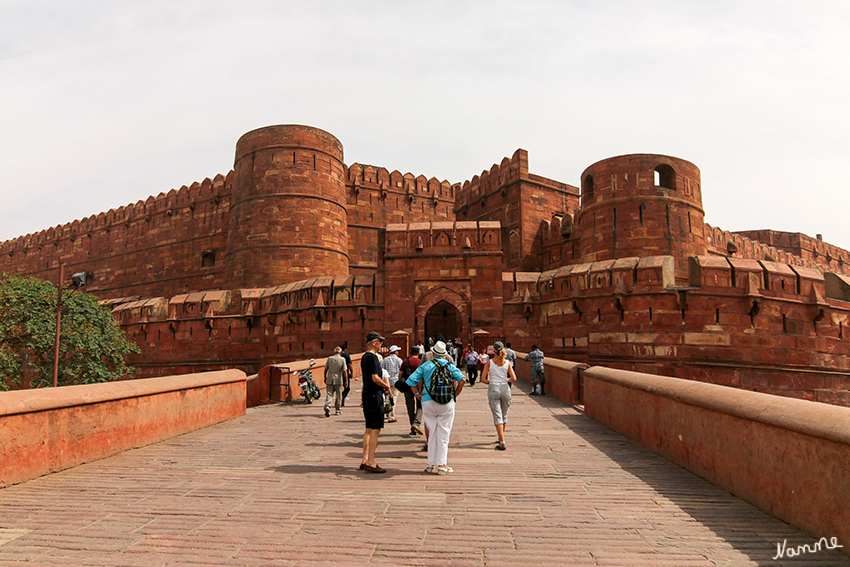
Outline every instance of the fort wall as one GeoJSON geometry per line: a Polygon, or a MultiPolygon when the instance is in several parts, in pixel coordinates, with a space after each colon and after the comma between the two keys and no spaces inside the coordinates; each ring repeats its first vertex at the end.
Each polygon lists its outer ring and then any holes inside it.
{"type": "Polygon", "coordinates": [[[585,410],[589,416],[772,515],[799,527],[816,538],[827,536],[846,542],[850,537],[850,514],[846,505],[850,496],[850,483],[846,471],[850,463],[850,409],[725,388],[672,378],[596,367],[583,371],[585,410]]]}
{"type": "Polygon", "coordinates": [[[503,277],[504,317],[505,332],[519,348],[528,348],[533,341],[555,356],[585,363],[718,383],[745,389],[850,406],[850,346],[848,332],[850,313],[848,278],[826,276],[814,269],[773,262],[703,256],[689,258],[690,286],[676,286],[674,259],[664,256],[612,260],[567,266],[541,273],[520,273],[503,277]],[[827,280],[832,288],[827,295],[827,280]]]}
{"type": "Polygon", "coordinates": [[[463,184],[457,198],[457,220],[501,222],[503,234],[504,269],[523,271],[542,268],[543,254],[542,248],[543,244],[539,227],[557,214],[573,214],[579,207],[579,188],[529,173],[527,150],[518,149],[511,158],[506,158],[463,184]]]}
{"type": "Polygon", "coordinates": [[[90,289],[102,297],[171,295],[182,291],[215,288],[222,279],[222,268],[227,238],[233,177],[231,173],[226,177],[221,175],[126,206],[70,223],[0,243],[0,272],[29,275],[56,282],[60,261],[66,265],[65,273],[69,275],[78,271],[94,272],[94,283],[90,289]]]}
{"type": "Polygon", "coordinates": [[[455,202],[458,186],[422,175],[416,176],[410,173],[403,174],[396,170],[391,172],[384,168],[354,163],[349,167],[346,180],[348,219],[350,273],[357,274],[374,273],[382,266],[383,244],[383,232],[386,225],[416,222],[451,221],[455,219],[455,202]]]}
{"type": "Polygon", "coordinates": [[[237,144],[235,170],[120,208],[0,243],[0,272],[29,275],[53,281],[57,280],[60,262],[65,264],[66,276],[82,270],[95,274],[86,291],[104,298],[171,296],[204,290],[275,286],[320,275],[376,275],[382,261],[383,233],[386,224],[453,220],[456,188],[448,182],[367,165],[344,165],[342,145],[331,134],[315,128],[293,125],[262,128],[245,134],[237,144]]]}
{"type": "Polygon", "coordinates": [[[802,235],[769,231],[732,233],[704,224],[699,170],[692,163],[667,156],[638,154],[601,160],[583,171],[580,189],[529,173],[527,152],[521,149],[461,185],[364,164],[344,165],[342,143],[329,133],[302,125],[265,127],[245,134],[237,144],[234,171],[128,206],[0,244],[0,271],[55,279],[61,261],[67,273],[93,271],[94,280],[87,291],[105,299],[124,330],[144,351],[129,358],[138,378],[236,367],[252,375],[262,366],[324,355],[337,343],[356,349],[367,330],[407,333],[416,344],[438,331],[468,341],[477,330],[508,338],[520,350],[536,343],[552,354],[579,362],[713,382],[743,388],[850,406],[848,327],[850,320],[850,252],[802,235]]]}
{"type": "Polygon", "coordinates": [[[791,254],[816,263],[832,271],[847,273],[850,268],[850,251],[838,247],[823,241],[820,235],[813,237],[800,233],[794,233],[771,230],[759,230],[755,231],[740,231],[735,234],[763,244],[783,250],[791,254]]]}
{"type": "Polygon", "coordinates": [[[242,372],[231,370],[222,372],[97,384],[78,385],[55,388],[0,393],[0,427],[4,441],[0,448],[0,488],[116,454],[125,450],[157,442],[243,415],[246,407],[246,378],[242,372]]]}

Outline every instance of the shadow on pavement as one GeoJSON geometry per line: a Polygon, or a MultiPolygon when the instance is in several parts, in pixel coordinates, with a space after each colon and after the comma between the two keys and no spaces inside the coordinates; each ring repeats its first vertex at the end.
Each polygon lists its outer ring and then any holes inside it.
{"type": "MultiPolygon", "coordinates": [[[[556,415],[556,419],[608,457],[622,469],[638,478],[727,543],[759,566],[799,565],[801,561],[811,565],[850,565],[850,558],[835,551],[823,551],[791,560],[773,559],[777,552],[777,546],[786,538],[788,549],[803,544],[813,545],[818,537],[810,537],[794,527],[782,522],[788,528],[780,533],[776,529],[776,523],[781,521],[677,465],[583,414],[576,415],[556,415]],[[788,533],[795,533],[797,537],[788,537],[788,533]]],[[[563,402],[549,396],[554,405],[563,402]]]]}

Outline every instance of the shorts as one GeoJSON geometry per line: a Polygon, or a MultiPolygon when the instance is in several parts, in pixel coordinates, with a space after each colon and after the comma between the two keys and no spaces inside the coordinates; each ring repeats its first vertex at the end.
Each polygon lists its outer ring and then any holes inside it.
{"type": "Polygon", "coordinates": [[[364,391],[362,396],[365,425],[365,429],[382,429],[384,426],[384,418],[385,416],[383,390],[375,392],[367,393],[364,391]]]}
{"type": "Polygon", "coordinates": [[[531,379],[532,383],[538,383],[543,384],[545,383],[545,379],[543,370],[536,370],[532,369],[532,374],[531,379]]]}

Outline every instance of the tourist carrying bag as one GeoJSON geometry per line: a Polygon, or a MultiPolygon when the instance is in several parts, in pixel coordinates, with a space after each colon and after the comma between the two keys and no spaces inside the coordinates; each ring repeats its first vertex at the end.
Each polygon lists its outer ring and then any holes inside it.
{"type": "Polygon", "coordinates": [[[403,370],[402,371],[402,376],[397,380],[395,384],[395,388],[399,391],[403,393],[407,393],[412,392],[411,388],[406,382],[406,381],[412,373],[410,366],[410,356],[406,362],[403,370]]]}
{"type": "Polygon", "coordinates": [[[428,389],[428,393],[432,400],[441,404],[446,404],[455,399],[454,380],[447,361],[443,366],[434,361],[434,363],[437,367],[431,377],[430,385],[428,389]]]}

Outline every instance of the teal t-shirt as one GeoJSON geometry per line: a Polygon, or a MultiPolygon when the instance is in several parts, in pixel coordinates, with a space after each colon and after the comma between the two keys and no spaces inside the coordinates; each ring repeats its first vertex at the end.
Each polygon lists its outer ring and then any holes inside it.
{"type": "Polygon", "coordinates": [[[463,373],[454,365],[443,359],[435,358],[434,360],[423,363],[410,375],[406,381],[408,385],[413,386],[424,381],[424,388],[422,392],[422,401],[431,401],[431,397],[428,393],[431,383],[431,378],[438,363],[442,366],[448,364],[453,378],[455,382],[455,389],[461,381],[465,380],[463,373]]]}

